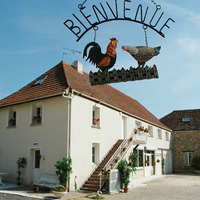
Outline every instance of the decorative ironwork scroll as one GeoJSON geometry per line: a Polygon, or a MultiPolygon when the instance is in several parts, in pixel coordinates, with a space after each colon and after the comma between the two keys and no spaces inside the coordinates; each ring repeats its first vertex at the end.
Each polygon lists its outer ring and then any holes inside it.
{"type": "Polygon", "coordinates": [[[92,72],[89,73],[89,76],[91,85],[101,85],[111,83],[123,82],[140,80],[156,78],[159,78],[158,73],[156,65],[155,65],[152,67],[147,66],[143,68],[138,67],[136,68],[130,67],[130,69],[129,70],[125,70],[123,67],[121,70],[117,70],[115,69],[111,71],[102,71],[104,72],[99,71],[94,73],[92,72]]]}
{"type": "Polygon", "coordinates": [[[79,14],[83,17],[79,17],[73,13],[73,19],[67,19],[64,24],[77,38],[77,42],[91,29],[95,27],[100,24],[111,21],[120,20],[124,20],[139,23],[145,26],[150,28],[156,32],[163,37],[166,35],[163,32],[164,28],[170,28],[170,22],[176,22],[171,18],[164,19],[164,23],[160,21],[162,20],[165,13],[161,11],[161,7],[157,4],[154,11],[150,10],[148,6],[144,7],[141,3],[133,11],[131,8],[132,0],[119,0],[114,0],[114,6],[107,2],[104,4],[100,3],[100,5],[92,5],[92,10],[90,14],[86,13],[85,7],[84,3],[79,5],[79,14]],[[119,8],[122,8],[123,13],[119,11],[119,8]]]}

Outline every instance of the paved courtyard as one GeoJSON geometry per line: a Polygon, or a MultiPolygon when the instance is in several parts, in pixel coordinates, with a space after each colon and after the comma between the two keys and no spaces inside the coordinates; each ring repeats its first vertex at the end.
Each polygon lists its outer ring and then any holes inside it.
{"type": "Polygon", "coordinates": [[[121,193],[113,195],[105,199],[116,200],[123,200],[121,199],[130,200],[192,200],[199,200],[200,198],[200,176],[190,175],[169,175],[162,178],[160,178],[150,182],[146,183],[146,186],[131,189],[128,194],[123,194],[121,193]]]}
{"type": "MultiPolygon", "coordinates": [[[[200,175],[181,175],[175,174],[177,175],[167,175],[160,178],[155,179],[148,182],[138,182],[134,188],[130,189],[127,194],[123,193],[119,193],[111,195],[104,195],[105,199],[112,200],[192,200],[200,200],[200,175]]],[[[1,190],[0,195],[0,200],[33,200],[46,199],[44,200],[51,199],[56,199],[54,195],[49,193],[31,193],[31,191],[22,188],[18,188],[18,190],[12,189],[12,192],[16,192],[24,194],[27,194],[27,196],[18,196],[6,194],[3,193],[3,190],[1,190]]],[[[87,195],[86,194],[75,192],[69,192],[66,197],[61,200],[71,199],[75,200],[81,200],[79,199],[85,200],[89,198],[83,197],[87,195]]]]}

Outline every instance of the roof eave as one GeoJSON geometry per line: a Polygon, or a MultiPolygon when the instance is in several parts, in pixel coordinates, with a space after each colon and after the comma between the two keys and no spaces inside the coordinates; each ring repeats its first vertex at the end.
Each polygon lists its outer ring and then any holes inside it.
{"type": "Polygon", "coordinates": [[[54,94],[41,97],[34,98],[22,101],[16,102],[11,103],[7,104],[0,105],[0,108],[3,108],[11,106],[18,105],[23,103],[27,103],[35,101],[49,98],[59,96],[63,94],[63,92],[59,92],[59,93],[54,94]]]}

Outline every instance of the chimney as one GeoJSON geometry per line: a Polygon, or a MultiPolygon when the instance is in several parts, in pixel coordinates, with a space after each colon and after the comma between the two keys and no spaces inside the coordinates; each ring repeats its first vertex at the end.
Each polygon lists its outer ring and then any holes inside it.
{"type": "Polygon", "coordinates": [[[79,61],[74,61],[74,67],[79,73],[83,74],[83,63],[82,63],[79,61]]]}

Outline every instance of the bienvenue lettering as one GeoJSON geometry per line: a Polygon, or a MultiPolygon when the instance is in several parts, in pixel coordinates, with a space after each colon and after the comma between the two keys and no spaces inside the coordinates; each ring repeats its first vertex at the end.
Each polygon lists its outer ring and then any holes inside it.
{"type": "Polygon", "coordinates": [[[96,5],[92,5],[91,10],[92,10],[91,14],[86,13],[86,6],[79,7],[79,11],[81,15],[81,19],[74,14],[73,14],[73,19],[67,19],[64,24],[77,38],[77,42],[91,29],[102,23],[117,20],[124,20],[139,23],[145,26],[150,28],[155,31],[163,37],[165,37],[163,30],[166,28],[170,28],[170,22],[176,23],[172,18],[168,18],[162,22],[160,21],[164,16],[164,12],[161,11],[161,7],[157,6],[150,11],[148,6],[144,7],[140,4],[135,6],[135,10],[131,9],[132,4],[132,0],[120,0],[121,4],[118,3],[118,0],[114,0],[114,6],[112,7],[107,1],[104,6],[101,2],[98,6],[96,5]],[[119,8],[121,8],[123,12],[119,12],[119,8]]]}

